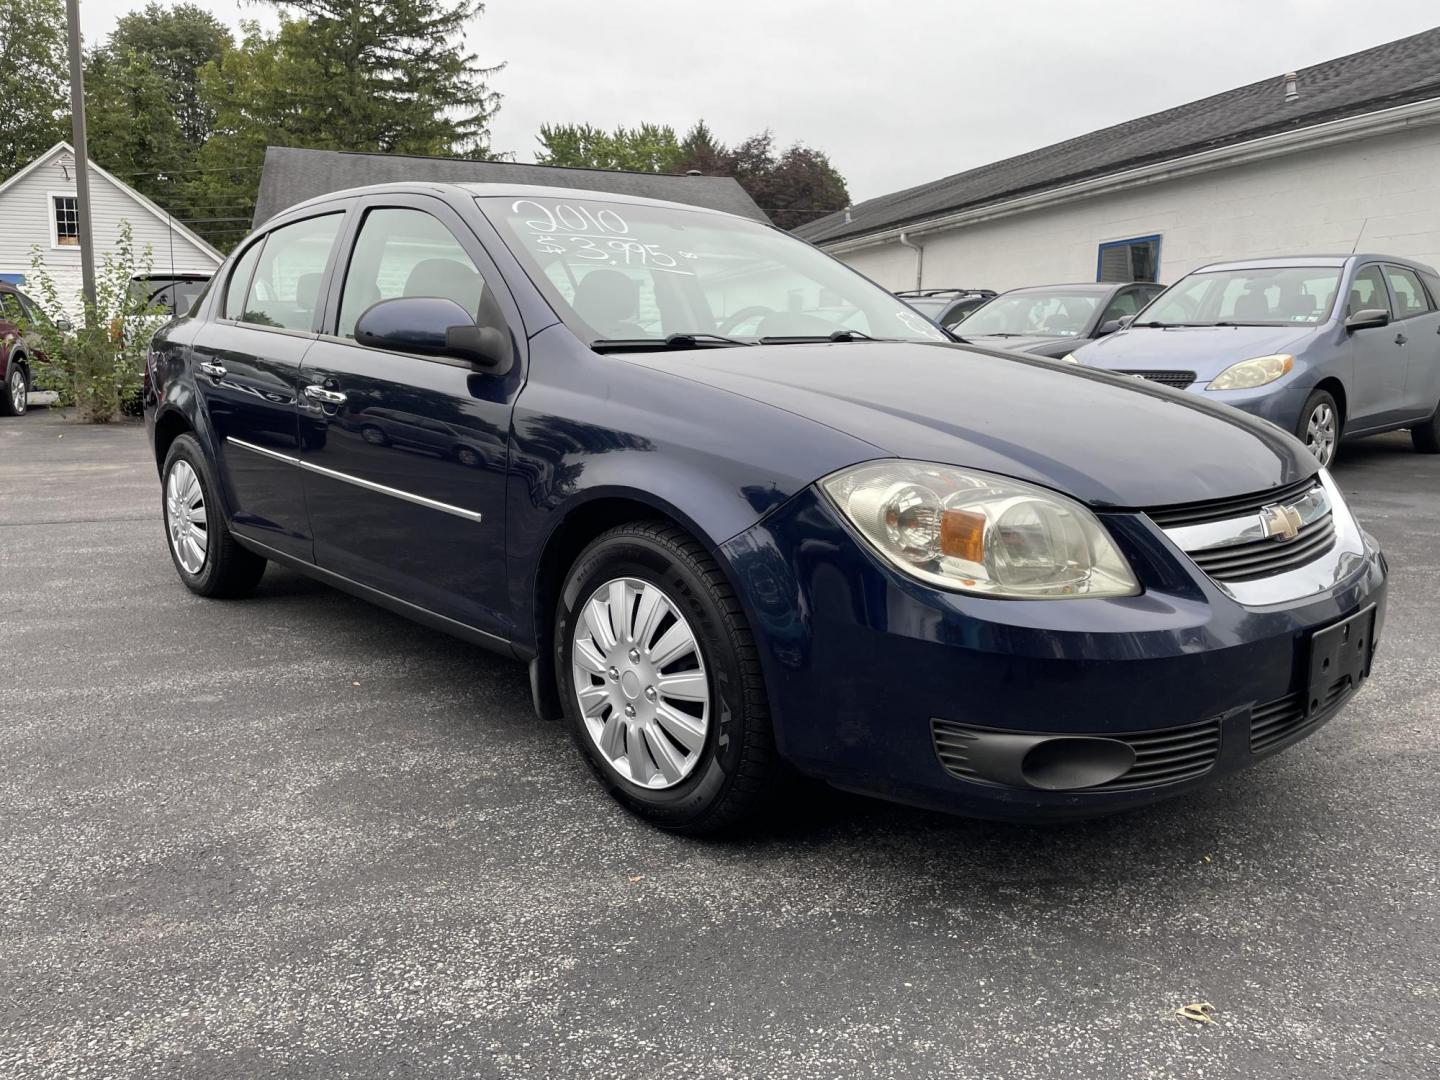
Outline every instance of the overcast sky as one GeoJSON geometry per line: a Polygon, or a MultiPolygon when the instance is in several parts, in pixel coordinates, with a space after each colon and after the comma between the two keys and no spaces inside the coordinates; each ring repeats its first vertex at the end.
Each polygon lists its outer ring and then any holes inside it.
{"type": "MultiPolygon", "coordinates": [[[[1440,22],[1433,0],[1389,0],[1384,4],[1339,0],[1149,0],[1028,0],[1006,3],[935,0],[491,0],[468,40],[483,62],[507,64],[492,83],[505,97],[492,129],[492,146],[530,162],[541,122],[588,122],[607,127],[650,120],[683,129],[702,116],[722,139],[734,142],[769,126],[783,145],[799,139],[826,152],[845,177],[856,201],[934,179],[1129,119],[1418,32],[1440,22]]],[[[144,6],[143,0],[80,0],[87,43],[102,40],[120,14],[144,6]]],[[[235,0],[198,0],[232,27],[245,17],[274,23],[269,5],[235,0]]]]}

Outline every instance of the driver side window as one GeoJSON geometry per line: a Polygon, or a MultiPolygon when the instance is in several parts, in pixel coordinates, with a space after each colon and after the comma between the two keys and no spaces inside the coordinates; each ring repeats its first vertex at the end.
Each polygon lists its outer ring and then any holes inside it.
{"type": "Polygon", "coordinates": [[[1370,265],[1361,269],[1352,281],[1347,300],[1346,311],[1347,318],[1363,310],[1379,309],[1389,312],[1391,307],[1383,278],[1379,266],[1370,265]]]}
{"type": "Polygon", "coordinates": [[[373,208],[366,213],[347,269],[339,314],[337,336],[353,339],[356,321],[368,308],[381,301],[402,297],[439,297],[453,300],[478,322],[505,331],[506,323],[477,266],[450,230],[438,219],[423,211],[401,207],[373,208]]]}

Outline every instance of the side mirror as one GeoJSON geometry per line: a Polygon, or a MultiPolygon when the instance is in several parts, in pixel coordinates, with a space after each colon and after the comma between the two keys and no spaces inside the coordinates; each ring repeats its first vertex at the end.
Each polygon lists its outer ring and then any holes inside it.
{"type": "Polygon", "coordinates": [[[1350,332],[1365,329],[1383,327],[1389,324],[1391,320],[1390,312],[1385,309],[1364,309],[1348,317],[1345,322],[1345,331],[1350,332]]]}
{"type": "Polygon", "coordinates": [[[55,321],[54,326],[63,333],[71,333],[74,329],[74,325],[70,320],[62,318],[55,321]]]}
{"type": "Polygon", "coordinates": [[[1111,319],[1100,324],[1097,328],[1094,334],[1095,337],[1102,337],[1113,333],[1121,329],[1126,324],[1126,320],[1122,319],[1111,319]]]}
{"type": "Polygon", "coordinates": [[[450,357],[468,362],[478,369],[493,374],[508,373],[513,361],[513,354],[505,335],[495,328],[477,326],[473,316],[453,300],[441,297],[399,297],[377,302],[361,314],[355,325],[355,339],[359,344],[375,348],[425,356],[450,357]]]}

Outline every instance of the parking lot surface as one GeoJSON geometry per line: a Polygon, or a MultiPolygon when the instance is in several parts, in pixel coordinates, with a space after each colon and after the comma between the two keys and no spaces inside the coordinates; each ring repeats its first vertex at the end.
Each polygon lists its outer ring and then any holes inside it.
{"type": "Polygon", "coordinates": [[[0,1077],[732,1077],[943,1076],[984,1078],[1436,1077],[1440,1066],[1440,458],[1413,454],[1403,433],[1346,447],[1335,476],[1392,561],[1390,611],[1374,678],[1345,712],[1305,743],[1200,795],[1120,817],[1045,829],[966,821],[814,790],[757,838],[710,844],[660,834],[630,818],[597,788],[560,725],[539,723],[530,711],[525,670],[274,567],[254,600],[214,603],[191,596],[174,576],[161,535],[157,476],[140,427],[80,428],[44,410],[0,423],[0,971],[0,1077]],[[1175,1018],[1177,1006],[1212,1003],[1213,1026],[1175,1018]]]}

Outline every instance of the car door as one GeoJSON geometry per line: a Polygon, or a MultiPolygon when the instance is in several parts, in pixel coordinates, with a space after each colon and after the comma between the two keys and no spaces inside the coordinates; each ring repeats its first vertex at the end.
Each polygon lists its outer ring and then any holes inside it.
{"type": "Polygon", "coordinates": [[[322,285],[331,270],[344,220],[344,208],[335,208],[279,226],[254,240],[233,263],[215,316],[200,328],[192,344],[197,389],[210,424],[235,530],[291,556],[311,560],[313,551],[299,468],[299,425],[297,409],[302,358],[315,341],[322,285]]]}
{"type": "MultiPolygon", "coordinates": [[[[1402,407],[1405,382],[1405,355],[1396,337],[1404,336],[1393,322],[1385,326],[1357,330],[1347,335],[1346,347],[1350,351],[1353,364],[1353,384],[1348,390],[1346,428],[1352,432],[1382,426],[1402,407]]],[[[1365,310],[1380,309],[1394,314],[1381,266],[1372,262],[1359,267],[1352,278],[1347,294],[1345,313],[1347,318],[1365,310]]]]}
{"type": "Polygon", "coordinates": [[[1395,264],[1384,264],[1385,275],[1391,291],[1395,313],[1396,342],[1400,345],[1405,364],[1405,380],[1396,420],[1411,420],[1430,416],[1436,408],[1437,401],[1435,373],[1440,367],[1440,316],[1418,273],[1413,269],[1395,264]]]}
{"type": "Polygon", "coordinates": [[[363,346],[354,339],[355,320],[373,303],[402,296],[439,296],[453,299],[484,324],[497,326],[518,350],[524,337],[517,308],[479,241],[456,211],[438,197],[372,196],[358,208],[343,270],[329,294],[326,332],[304,360],[302,415],[305,426],[323,432],[303,446],[305,486],[317,564],[365,585],[501,637],[510,637],[504,558],[505,494],[512,405],[521,384],[523,364],[502,375],[479,372],[465,361],[407,354],[363,346]]]}

